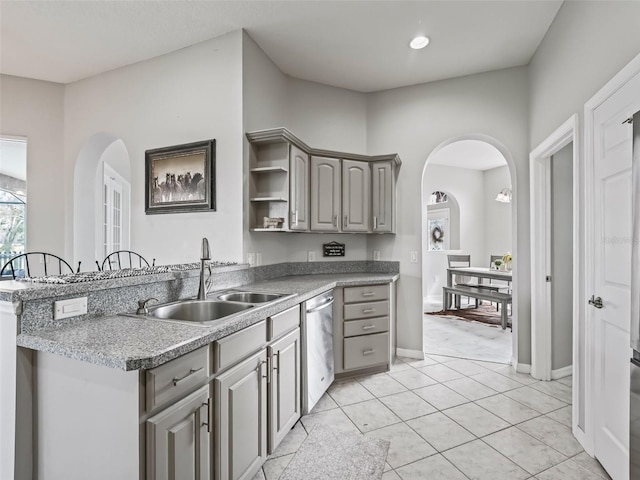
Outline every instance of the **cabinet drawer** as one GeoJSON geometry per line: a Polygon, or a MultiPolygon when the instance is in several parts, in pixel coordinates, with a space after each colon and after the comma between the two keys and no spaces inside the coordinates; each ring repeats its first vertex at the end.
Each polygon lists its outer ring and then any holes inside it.
{"type": "Polygon", "coordinates": [[[351,287],[344,287],[344,303],[364,302],[383,300],[389,300],[389,285],[369,285],[371,286],[351,287]]]}
{"type": "Polygon", "coordinates": [[[389,316],[384,317],[380,317],[368,319],[354,320],[344,322],[344,337],[350,337],[358,335],[363,335],[384,332],[388,331],[389,327],[389,316]]]}
{"type": "Polygon", "coordinates": [[[209,375],[209,366],[208,345],[182,356],[153,369],[147,370],[146,375],[146,407],[148,412],[157,406],[181,396],[191,388],[200,382],[204,381],[209,375]]]}
{"type": "Polygon", "coordinates": [[[376,365],[388,362],[389,354],[389,333],[374,334],[348,338],[344,339],[344,366],[345,370],[360,368],[376,365]]]}
{"type": "Polygon", "coordinates": [[[292,330],[300,325],[300,306],[298,305],[272,316],[267,319],[268,340],[271,341],[292,330]]]}
{"type": "Polygon", "coordinates": [[[222,369],[232,365],[238,361],[256,351],[266,344],[267,335],[266,322],[264,320],[256,324],[221,339],[212,342],[213,352],[213,371],[217,372],[222,369]]]}
{"type": "Polygon", "coordinates": [[[389,314],[389,301],[381,301],[379,302],[372,302],[344,305],[344,318],[345,320],[366,318],[373,317],[385,316],[389,314]]]}

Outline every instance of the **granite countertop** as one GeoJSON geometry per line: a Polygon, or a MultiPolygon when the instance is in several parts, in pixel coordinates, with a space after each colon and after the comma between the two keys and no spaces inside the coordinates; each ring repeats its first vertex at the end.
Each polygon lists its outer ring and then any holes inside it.
{"type": "Polygon", "coordinates": [[[17,346],[62,356],[126,371],[153,368],[182,355],[249,326],[332,288],[344,286],[388,283],[398,279],[398,274],[388,273],[341,273],[288,276],[239,286],[233,289],[292,294],[293,296],[261,305],[219,321],[211,326],[192,325],[120,315],[114,315],[76,322],[57,327],[46,328],[28,334],[24,333],[17,335],[17,346]]]}

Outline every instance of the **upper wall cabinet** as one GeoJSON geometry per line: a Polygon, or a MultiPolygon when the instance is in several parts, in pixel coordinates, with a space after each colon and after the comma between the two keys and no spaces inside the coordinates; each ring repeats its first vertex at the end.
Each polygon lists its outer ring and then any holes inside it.
{"type": "Polygon", "coordinates": [[[250,145],[249,160],[249,225],[252,231],[343,232],[348,233],[395,233],[395,189],[397,174],[401,161],[397,154],[369,156],[311,148],[285,128],[279,128],[246,133],[250,145]]]}

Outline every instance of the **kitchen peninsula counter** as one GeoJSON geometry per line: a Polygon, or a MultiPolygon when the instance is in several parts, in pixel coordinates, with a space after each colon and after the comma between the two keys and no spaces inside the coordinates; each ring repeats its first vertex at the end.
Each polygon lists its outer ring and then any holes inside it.
{"type": "MultiPolygon", "coordinates": [[[[398,262],[316,262],[319,264],[280,264],[274,267],[244,268],[240,271],[232,269],[226,274],[235,277],[239,274],[256,273],[258,277],[271,277],[249,283],[237,284],[234,280],[224,279],[226,273],[216,272],[219,282],[211,288],[210,298],[220,291],[232,288],[242,290],[290,294],[291,296],[255,307],[215,322],[210,326],[193,325],[117,314],[85,315],[60,322],[43,322],[33,321],[16,337],[18,346],[108,367],[127,371],[152,368],[240,330],[335,287],[389,283],[398,280],[398,262]],[[322,273],[323,269],[338,270],[364,270],[354,273],[322,273]],[[277,276],[288,271],[301,274],[277,276]],[[321,273],[302,273],[310,268],[321,273]]],[[[67,297],[87,294],[91,289],[99,306],[101,296],[110,297],[109,291],[92,284],[90,289],[82,289],[77,283],[72,287],[73,293],[64,289],[68,285],[25,287],[16,290],[16,297],[28,307],[29,298],[34,299],[49,289],[48,296],[52,290],[67,297]]],[[[118,312],[131,312],[135,310],[136,300],[156,295],[162,302],[178,300],[164,295],[165,283],[175,279],[149,279],[160,291],[154,295],[153,289],[138,293],[135,287],[145,286],[145,282],[131,282],[126,308],[121,308],[118,312]]],[[[120,293],[124,286],[116,285],[120,293]]]]}

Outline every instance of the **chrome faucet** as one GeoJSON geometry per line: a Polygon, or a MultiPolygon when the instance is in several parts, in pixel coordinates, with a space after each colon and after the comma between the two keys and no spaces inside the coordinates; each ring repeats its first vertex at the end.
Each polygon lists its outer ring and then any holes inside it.
{"type": "MultiPolygon", "coordinates": [[[[204,278],[204,274],[205,266],[206,262],[210,261],[211,259],[209,244],[207,238],[202,239],[201,253],[200,262],[201,260],[199,283],[199,288],[197,298],[199,300],[206,300],[208,285],[206,285],[204,278]]],[[[209,271],[209,277],[211,277],[211,272],[210,265],[206,264],[209,271]]]]}

